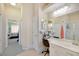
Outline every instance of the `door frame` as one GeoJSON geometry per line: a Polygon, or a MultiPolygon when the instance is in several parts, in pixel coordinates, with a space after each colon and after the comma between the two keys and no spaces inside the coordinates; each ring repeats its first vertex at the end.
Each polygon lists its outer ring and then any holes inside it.
{"type": "MultiPolygon", "coordinates": [[[[6,43],[5,41],[6,45],[5,47],[7,48],[8,46],[8,42],[9,44],[8,39],[8,21],[9,21],[7,17],[6,20],[7,18],[6,25],[6,43]]],[[[21,26],[19,21],[19,43],[21,46],[21,41],[20,30],[21,29],[20,26],[21,26]]]]}

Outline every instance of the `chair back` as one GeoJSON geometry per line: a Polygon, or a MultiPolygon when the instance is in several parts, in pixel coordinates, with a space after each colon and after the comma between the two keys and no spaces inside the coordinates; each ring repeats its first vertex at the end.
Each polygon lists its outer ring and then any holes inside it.
{"type": "Polygon", "coordinates": [[[49,47],[49,43],[47,39],[45,38],[46,36],[44,33],[43,38],[43,44],[45,47],[49,47]]]}

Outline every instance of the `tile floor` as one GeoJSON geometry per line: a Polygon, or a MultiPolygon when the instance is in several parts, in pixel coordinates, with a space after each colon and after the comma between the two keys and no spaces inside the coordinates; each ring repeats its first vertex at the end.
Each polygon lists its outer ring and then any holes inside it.
{"type": "Polygon", "coordinates": [[[9,45],[5,50],[3,54],[3,56],[17,56],[15,55],[23,51],[22,47],[21,46],[20,44],[19,46],[19,42],[18,44],[17,39],[9,39],[9,41],[8,45],[9,45]]]}
{"type": "MultiPolygon", "coordinates": [[[[34,49],[24,50],[22,49],[21,44],[20,46],[16,39],[12,39],[10,40],[9,41],[9,45],[6,49],[3,54],[3,56],[44,56],[44,54],[43,53],[39,53],[35,50],[34,49]]],[[[47,55],[46,54],[46,56],[47,56],[47,55]]]]}

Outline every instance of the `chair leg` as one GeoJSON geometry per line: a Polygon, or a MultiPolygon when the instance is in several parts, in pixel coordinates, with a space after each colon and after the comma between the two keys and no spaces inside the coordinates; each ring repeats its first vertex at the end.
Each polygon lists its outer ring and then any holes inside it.
{"type": "Polygon", "coordinates": [[[46,52],[44,56],[46,56],[47,52],[46,52]]]}
{"type": "Polygon", "coordinates": [[[42,53],[46,52],[48,51],[42,51],[42,53]]]}
{"type": "Polygon", "coordinates": [[[46,56],[46,54],[49,54],[49,49],[45,50],[47,51],[42,51],[42,53],[46,52],[44,56],[46,56]]]}
{"type": "Polygon", "coordinates": [[[42,51],[43,54],[45,51],[42,51]]]}

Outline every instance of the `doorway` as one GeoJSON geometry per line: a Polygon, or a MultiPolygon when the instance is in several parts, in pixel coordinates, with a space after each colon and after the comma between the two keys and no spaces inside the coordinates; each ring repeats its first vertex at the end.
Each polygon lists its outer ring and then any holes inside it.
{"type": "Polygon", "coordinates": [[[18,43],[19,41],[19,27],[18,23],[14,20],[8,20],[8,45],[14,41],[18,43]]]}
{"type": "Polygon", "coordinates": [[[8,29],[7,38],[8,46],[5,50],[3,55],[6,56],[14,56],[23,51],[22,47],[19,42],[20,41],[19,38],[19,23],[17,21],[13,20],[10,20],[9,18],[8,23],[8,29]]]}

